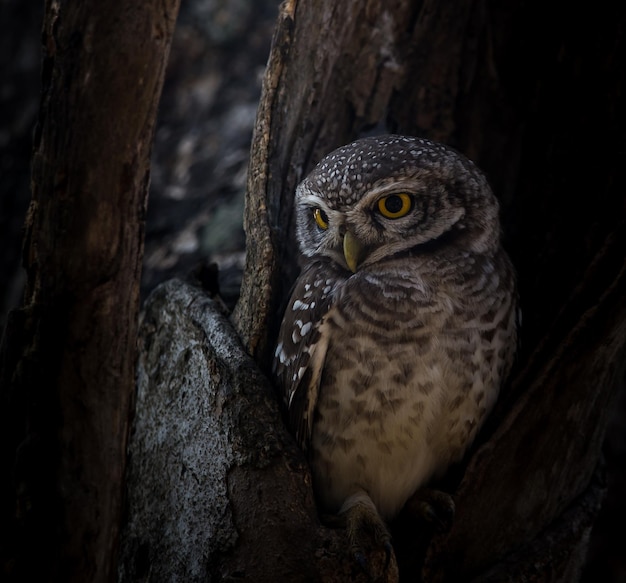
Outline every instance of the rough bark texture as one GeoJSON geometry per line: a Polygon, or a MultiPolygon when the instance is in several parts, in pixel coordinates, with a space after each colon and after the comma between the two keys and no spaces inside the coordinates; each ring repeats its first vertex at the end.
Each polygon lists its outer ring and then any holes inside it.
{"type": "Polygon", "coordinates": [[[31,203],[27,221],[24,260],[28,278],[23,306],[8,317],[1,365],[2,400],[2,519],[3,574],[8,580],[73,581],[111,581],[115,576],[130,399],[133,393],[139,283],[151,145],[157,105],[178,5],[177,0],[158,2],[66,3],[47,1],[44,28],[43,94],[34,142],[31,203]]]}
{"type": "Polygon", "coordinates": [[[173,279],[157,288],[147,300],[140,330],[137,403],[130,448],[128,480],[128,519],[122,542],[120,581],[131,583],[146,581],[313,581],[367,581],[352,562],[341,560],[347,552],[342,534],[320,526],[312,494],[306,461],[283,425],[273,388],[242,346],[220,302],[210,299],[204,290],[173,279]]]}
{"type": "MultiPolygon", "coordinates": [[[[247,266],[233,323],[253,361],[266,373],[280,320],[280,307],[297,271],[291,217],[294,186],[325,152],[369,130],[427,135],[459,147],[486,170],[501,201],[508,246],[518,268],[526,324],[518,372],[456,481],[451,479],[458,511],[451,532],[412,545],[412,530],[393,525],[402,579],[427,581],[573,581],[579,576],[589,532],[603,495],[601,473],[594,479],[608,418],[622,373],[626,340],[626,294],[623,154],[625,77],[624,6],[578,14],[560,3],[518,2],[503,7],[476,1],[450,11],[440,2],[350,2],[290,0],[282,6],[266,75],[251,154],[246,214],[247,266]],[[565,12],[572,17],[565,27],[559,17],[565,12]]],[[[253,580],[351,580],[363,576],[342,546],[341,535],[318,527],[304,464],[280,425],[269,387],[234,341],[232,331],[208,303],[201,318],[193,307],[209,302],[196,292],[164,287],[148,308],[143,337],[145,370],[132,447],[129,516],[124,577],[163,574],[162,579],[219,580],[238,577],[253,580]],[[184,471],[187,441],[155,447],[165,426],[186,432],[191,410],[202,411],[197,430],[187,433],[201,455],[186,464],[197,468],[198,495],[215,509],[200,522],[185,517],[184,535],[173,536],[160,517],[177,515],[188,478],[184,471]],[[180,320],[202,353],[191,361],[199,376],[191,391],[181,375],[184,349],[167,350],[166,333],[173,320],[180,320]],[[155,487],[164,479],[175,497],[153,507],[142,493],[155,487]],[[159,556],[183,556],[191,541],[198,541],[200,556],[182,566],[160,561],[159,556]],[[225,444],[220,454],[204,455],[208,435],[225,444]],[[240,405],[261,423],[251,428],[234,413],[240,405]],[[164,425],[157,421],[179,402],[186,404],[164,425]],[[163,316],[171,302],[177,317],[163,316]],[[258,465],[260,450],[268,457],[258,465]]]]}

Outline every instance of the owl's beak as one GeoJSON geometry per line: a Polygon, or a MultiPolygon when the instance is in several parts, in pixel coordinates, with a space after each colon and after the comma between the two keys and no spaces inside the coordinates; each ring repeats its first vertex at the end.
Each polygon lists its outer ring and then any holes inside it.
{"type": "Polygon", "coordinates": [[[344,234],[343,245],[344,256],[348,266],[354,274],[357,270],[358,265],[362,257],[364,246],[349,230],[344,234]]]}

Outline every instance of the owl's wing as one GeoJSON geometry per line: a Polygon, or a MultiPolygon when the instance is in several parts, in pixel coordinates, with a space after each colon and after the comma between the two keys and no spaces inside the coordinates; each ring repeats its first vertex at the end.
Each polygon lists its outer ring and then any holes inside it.
{"type": "Polygon", "coordinates": [[[294,288],[283,319],[274,358],[273,369],[276,380],[282,390],[290,426],[301,448],[306,451],[310,443],[314,413],[319,391],[322,373],[329,342],[329,328],[326,321],[332,308],[335,279],[322,273],[320,264],[314,263],[302,272],[294,288]]]}

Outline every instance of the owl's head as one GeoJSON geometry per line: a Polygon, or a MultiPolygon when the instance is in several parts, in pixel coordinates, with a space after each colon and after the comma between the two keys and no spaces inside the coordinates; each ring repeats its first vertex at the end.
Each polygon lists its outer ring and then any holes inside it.
{"type": "Polygon", "coordinates": [[[342,147],[327,155],[298,187],[296,193],[297,236],[302,253],[308,257],[325,256],[352,270],[407,252],[424,253],[444,247],[454,247],[478,253],[492,253],[499,244],[498,204],[484,176],[473,163],[457,152],[441,144],[418,138],[391,135],[365,138],[342,147]]]}

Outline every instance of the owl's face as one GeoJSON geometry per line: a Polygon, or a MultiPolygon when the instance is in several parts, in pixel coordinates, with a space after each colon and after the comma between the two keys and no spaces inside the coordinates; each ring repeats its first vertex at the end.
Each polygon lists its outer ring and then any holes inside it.
{"type": "Polygon", "coordinates": [[[480,253],[495,249],[499,239],[498,210],[497,202],[481,172],[467,159],[447,147],[423,139],[397,136],[384,136],[359,140],[328,154],[298,187],[296,193],[297,236],[302,253],[308,257],[325,256],[351,271],[409,251],[427,250],[426,244],[438,243],[437,247],[456,246],[480,253]]]}

